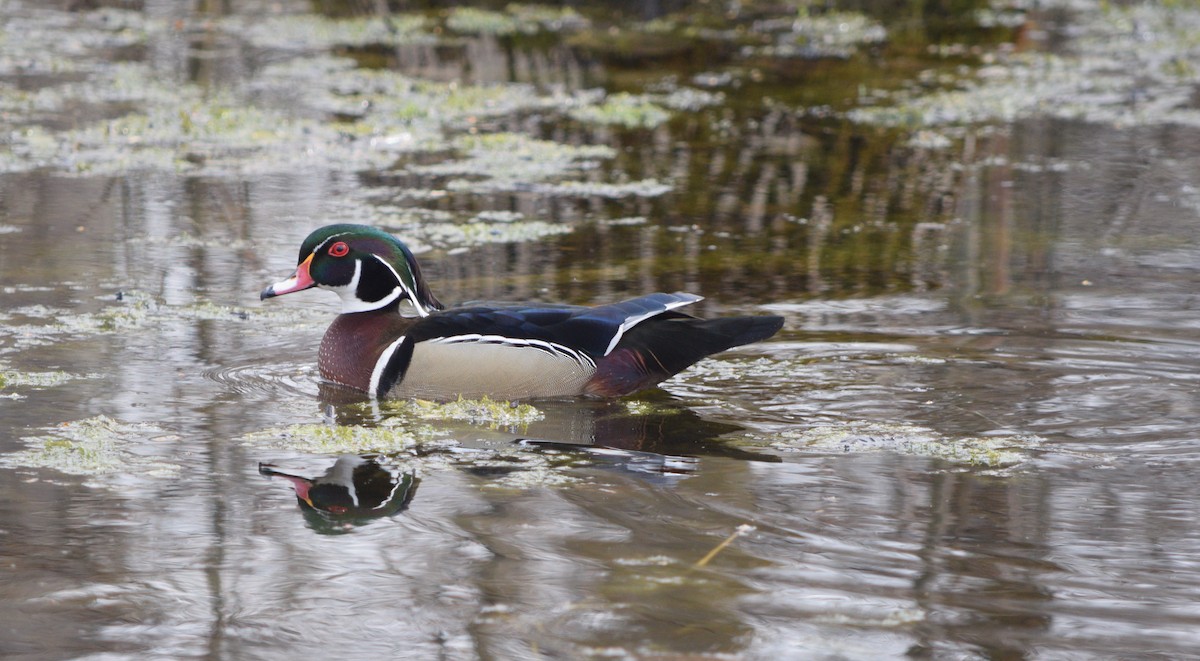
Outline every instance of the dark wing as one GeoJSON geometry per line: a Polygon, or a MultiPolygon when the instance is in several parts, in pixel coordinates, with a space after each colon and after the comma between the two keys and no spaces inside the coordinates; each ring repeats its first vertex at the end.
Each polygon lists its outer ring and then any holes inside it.
{"type": "Polygon", "coordinates": [[[466,341],[502,342],[506,340],[535,340],[581,352],[593,358],[600,358],[612,351],[626,331],[644,320],[661,315],[679,307],[701,300],[700,296],[683,293],[655,293],[607,305],[594,307],[547,305],[493,304],[462,307],[436,312],[421,320],[406,333],[413,343],[440,338],[461,338],[466,341]]]}

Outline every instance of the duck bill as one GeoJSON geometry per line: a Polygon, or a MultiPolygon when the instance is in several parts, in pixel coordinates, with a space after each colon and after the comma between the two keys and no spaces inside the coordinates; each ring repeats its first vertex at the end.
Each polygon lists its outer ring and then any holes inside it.
{"type": "Polygon", "coordinates": [[[314,507],[312,501],[309,495],[309,491],[312,486],[312,481],[306,478],[286,473],[276,470],[269,466],[264,464],[259,464],[259,473],[270,478],[281,478],[290,482],[298,498],[306,503],[311,507],[314,507]]]}
{"type": "Polygon", "coordinates": [[[289,279],[270,285],[260,293],[260,300],[304,290],[311,288],[316,285],[310,274],[309,270],[313,255],[310,254],[297,268],[294,274],[289,279]]]}

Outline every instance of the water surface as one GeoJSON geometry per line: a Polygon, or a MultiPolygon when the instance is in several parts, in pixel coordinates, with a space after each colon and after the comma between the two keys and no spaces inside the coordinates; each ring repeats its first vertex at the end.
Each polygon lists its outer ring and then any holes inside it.
{"type": "Polygon", "coordinates": [[[530,34],[495,21],[511,14],[394,14],[391,28],[316,18],[305,3],[249,3],[229,16],[149,1],[135,11],[1,3],[0,85],[9,151],[0,164],[0,654],[8,658],[633,658],[1187,658],[1200,646],[1200,486],[1196,485],[1200,306],[1200,135],[1164,61],[1199,67],[1194,52],[1129,51],[1151,63],[1078,112],[1054,101],[1061,69],[1097,67],[1094,42],[1105,39],[1171,46],[1167,24],[1192,25],[1192,9],[1049,10],[999,21],[987,7],[951,22],[878,11],[837,19],[858,38],[803,42],[803,16],[755,5],[709,17],[701,6],[663,16],[552,14],[530,34]],[[373,222],[411,240],[439,298],[604,302],[641,292],[687,290],[705,295],[697,314],[784,314],[787,325],[773,340],[712,357],[654,391],[616,402],[547,402],[528,421],[451,420],[358,401],[319,385],[314,352],[337,298],[317,291],[260,304],[257,292],[291,271],[301,238],[331,221],[373,222]],[[306,510],[277,471],[314,478],[367,453],[392,500],[378,510],[326,517],[306,510]],[[941,121],[1032,70],[1047,76],[1024,83],[1044,106],[941,121]],[[945,112],[905,123],[853,109],[920,107],[934,97],[945,112]],[[63,48],[35,48],[50,33],[63,48]]]}

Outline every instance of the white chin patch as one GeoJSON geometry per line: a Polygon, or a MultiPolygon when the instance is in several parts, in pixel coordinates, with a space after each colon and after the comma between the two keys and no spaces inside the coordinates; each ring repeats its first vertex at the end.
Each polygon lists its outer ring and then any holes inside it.
{"type": "Polygon", "coordinates": [[[342,287],[332,288],[342,299],[341,313],[351,313],[369,311],[383,308],[395,301],[403,294],[403,290],[398,287],[386,296],[378,301],[364,301],[356,297],[356,289],[352,284],[342,287]]]}

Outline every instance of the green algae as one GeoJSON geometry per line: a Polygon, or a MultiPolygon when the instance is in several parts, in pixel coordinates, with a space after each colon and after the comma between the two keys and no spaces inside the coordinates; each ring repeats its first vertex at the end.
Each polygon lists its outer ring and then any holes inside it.
{"type": "Polygon", "coordinates": [[[490,223],[484,222],[469,222],[465,224],[438,224],[422,227],[419,231],[424,240],[432,245],[450,248],[462,248],[492,243],[516,243],[540,240],[545,237],[572,233],[572,226],[532,220],[530,221],[490,223]]]}
{"type": "Polygon", "coordinates": [[[575,31],[587,28],[590,24],[589,20],[580,14],[572,7],[562,7],[534,4],[513,3],[506,6],[505,11],[520,23],[525,24],[537,24],[542,30],[554,32],[575,31]]]}
{"type": "Polygon", "coordinates": [[[390,416],[382,423],[388,427],[411,426],[417,421],[438,420],[456,420],[493,429],[522,427],[544,418],[542,411],[530,404],[496,400],[486,397],[479,399],[465,399],[461,397],[457,401],[441,403],[418,399],[382,403],[379,408],[390,416]]]}
{"type": "Polygon", "coordinates": [[[1195,109],[1191,93],[1200,72],[1200,8],[1192,4],[1164,5],[1146,3],[1128,6],[1105,4],[1101,10],[1080,11],[1072,24],[1075,30],[1068,46],[1061,54],[1000,51],[985,54],[982,66],[950,77],[929,71],[914,84],[898,90],[872,90],[867,96],[889,100],[887,104],[869,104],[846,113],[849,118],[860,123],[915,129],[986,123],[1009,123],[1030,117],[1055,117],[1124,126],[1170,123],[1200,126],[1200,112],[1195,109]]]}
{"type": "Polygon", "coordinates": [[[21,343],[28,345],[43,344],[53,337],[75,339],[109,334],[147,332],[181,322],[208,321],[242,324],[250,331],[274,332],[273,328],[282,322],[293,325],[310,324],[317,326],[327,322],[325,315],[313,310],[285,308],[251,308],[220,304],[202,299],[183,304],[166,304],[156,297],[137,290],[122,291],[117,298],[111,295],[101,297],[107,304],[97,312],[84,312],[41,305],[32,305],[9,310],[13,316],[46,322],[41,324],[9,324],[2,328],[16,335],[21,343]]]}
{"type": "Polygon", "coordinates": [[[0,389],[29,387],[30,388],[45,388],[54,387],[78,378],[86,378],[61,371],[41,372],[32,372],[7,369],[0,367],[0,389]]]}
{"type": "Polygon", "coordinates": [[[597,161],[616,157],[614,148],[602,145],[577,146],[536,139],[519,133],[495,133],[482,135],[468,135],[457,138],[451,145],[467,157],[463,159],[439,163],[409,167],[409,171],[420,174],[445,176],[452,175],[467,175],[512,181],[536,182],[594,168],[597,161]]]}
{"type": "Polygon", "coordinates": [[[299,424],[253,432],[241,437],[242,442],[254,447],[271,448],[312,455],[337,456],[348,454],[377,455],[413,474],[435,471],[461,470],[481,477],[479,488],[515,490],[568,485],[584,481],[583,477],[571,473],[572,469],[590,464],[586,458],[569,453],[533,450],[508,443],[493,447],[461,447],[453,430],[429,424],[429,421],[458,421],[492,428],[515,427],[538,416],[540,412],[526,405],[511,407],[504,403],[489,401],[463,401],[446,404],[414,401],[402,403],[379,403],[386,416],[379,426],[328,424],[299,424]]]}
{"type": "Polygon", "coordinates": [[[535,32],[540,28],[535,24],[521,23],[514,17],[505,13],[470,7],[457,7],[452,9],[446,20],[446,26],[453,31],[464,34],[484,34],[500,36],[513,34],[519,32],[535,32]]]}
{"type": "Polygon", "coordinates": [[[483,135],[468,135],[456,139],[453,144],[466,158],[430,164],[409,166],[408,171],[417,174],[449,178],[444,185],[448,191],[479,194],[499,192],[528,191],[551,196],[592,196],[616,198],[634,195],[647,197],[660,195],[670,190],[670,186],[654,180],[614,183],[571,179],[597,170],[600,160],[612,159],[616,154],[611,147],[601,145],[578,146],[531,138],[523,134],[498,133],[483,135]]]}
{"type": "MultiPolygon", "coordinates": [[[[155,455],[136,451],[156,442],[175,438],[160,427],[147,423],[126,423],[102,415],[67,423],[46,430],[46,434],[25,438],[27,449],[0,456],[0,466],[18,469],[49,468],[65,474],[85,476],[94,478],[135,475],[160,478],[174,476],[181,470],[179,465],[159,459],[155,455]]],[[[93,482],[92,486],[107,486],[106,482],[93,482]]]]}
{"type": "Polygon", "coordinates": [[[617,125],[629,128],[653,128],[662,124],[669,120],[671,116],[669,112],[645,96],[624,93],[608,96],[602,105],[590,105],[572,109],[568,113],[571,117],[579,121],[598,124],[617,125]]]}
{"type": "Polygon", "coordinates": [[[401,453],[410,453],[424,443],[447,443],[446,434],[428,425],[419,425],[401,429],[393,427],[372,427],[355,425],[314,424],[296,424],[281,428],[272,428],[243,435],[242,440],[250,445],[292,450],[308,454],[335,455],[377,453],[391,456],[401,453]]]}
{"type": "Polygon", "coordinates": [[[886,452],[932,458],[956,465],[986,468],[1010,467],[1028,461],[1031,452],[1041,446],[1043,439],[1034,435],[1008,435],[989,437],[948,437],[930,429],[914,425],[857,421],[845,423],[824,424],[798,429],[784,430],[773,436],[751,435],[750,444],[762,444],[773,449],[787,452],[858,453],[886,452]]]}
{"type": "Polygon", "coordinates": [[[450,251],[459,251],[486,244],[536,241],[549,236],[569,234],[576,229],[572,225],[524,218],[523,214],[499,215],[484,213],[456,221],[454,214],[444,211],[380,204],[368,205],[348,205],[336,215],[344,221],[378,226],[402,237],[416,255],[435,248],[450,251]]]}
{"type": "Polygon", "coordinates": [[[570,181],[553,184],[545,184],[533,187],[534,191],[544,195],[558,196],[597,197],[615,199],[627,197],[641,197],[645,198],[661,196],[673,190],[673,186],[656,179],[645,179],[636,181],[619,183],[610,183],[586,181],[570,181]]]}
{"type": "Polygon", "coordinates": [[[650,416],[677,415],[681,413],[681,409],[677,407],[644,400],[623,400],[621,403],[624,408],[626,413],[633,416],[650,416]]]}
{"type": "Polygon", "coordinates": [[[218,26],[227,32],[238,35],[258,47],[286,51],[308,51],[327,50],[338,47],[391,46],[437,43],[437,37],[432,33],[433,22],[422,14],[391,14],[386,17],[327,18],[313,14],[300,14],[268,17],[240,16],[224,18],[218,26]]]}
{"type": "MultiPolygon", "coordinates": [[[[221,176],[291,172],[300,167],[340,170],[382,169],[393,165],[399,155],[455,149],[472,152],[465,161],[450,161],[427,172],[452,177],[445,190],[473,193],[538,189],[538,194],[613,197],[657,195],[668,189],[657,181],[629,182],[561,181],[595,169],[598,161],[615,157],[610,147],[552,147],[553,143],[528,139],[524,145],[513,144],[512,135],[471,145],[446,142],[448,133],[473,128],[482,119],[539,110],[557,113],[594,107],[604,97],[596,92],[543,91],[523,83],[475,85],[414,79],[394,71],[360,68],[354,59],[323,53],[337,48],[436,42],[429,20],[414,15],[337,20],[307,15],[282,15],[257,18],[232,17],[204,24],[204,30],[236,37],[258,47],[289,52],[255,73],[255,104],[226,88],[211,89],[170,79],[145,63],[119,62],[82,71],[86,77],[26,91],[0,83],[0,108],[22,115],[65,113],[81,106],[137,110],[94,122],[71,122],[71,128],[56,130],[34,124],[18,127],[9,134],[10,150],[0,155],[0,172],[45,168],[78,175],[113,175],[150,170],[221,176]],[[273,101],[267,91],[291,103],[273,101]]],[[[459,9],[447,19],[463,28],[471,17],[504,18],[514,24],[558,31],[587,24],[573,10],[512,4],[501,13],[459,9]]],[[[655,126],[670,114],[650,98],[618,95],[607,100],[595,117],[596,121],[655,126]]],[[[100,21],[113,31],[138,33],[126,41],[136,43],[169,28],[160,23],[140,25],[137,12],[100,21]]],[[[678,90],[658,97],[666,107],[695,108],[718,99],[711,94],[678,90]]],[[[501,240],[494,230],[464,231],[462,245],[501,240]]],[[[545,225],[523,234],[537,238],[549,232],[545,225]]],[[[10,51],[40,50],[21,40],[10,51]]],[[[88,59],[90,50],[82,46],[71,56],[88,59]]],[[[63,29],[85,28],[64,19],[63,29]]]]}
{"type": "Polygon", "coordinates": [[[846,58],[855,53],[860,46],[883,42],[887,36],[887,31],[880,23],[860,13],[837,11],[815,14],[802,11],[793,19],[774,20],[760,27],[765,30],[776,28],[774,43],[768,46],[752,49],[754,53],[763,56],[791,58],[796,57],[833,57],[846,58]]]}
{"type": "Polygon", "coordinates": [[[571,473],[569,469],[576,468],[574,461],[564,464],[557,462],[552,458],[535,454],[525,453],[514,461],[514,457],[502,455],[486,459],[475,459],[470,462],[470,468],[480,471],[485,471],[490,468],[500,469],[500,473],[479,484],[481,488],[492,490],[523,491],[539,488],[561,488],[588,482],[584,477],[571,473]]]}

